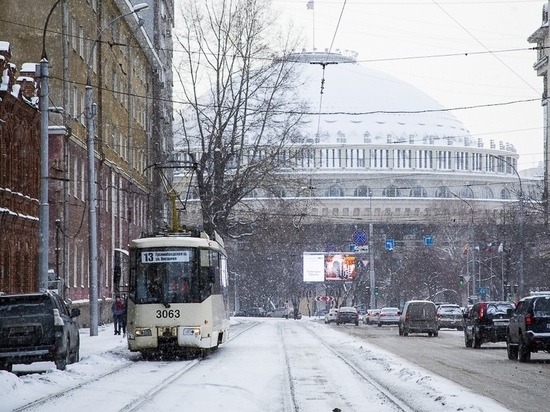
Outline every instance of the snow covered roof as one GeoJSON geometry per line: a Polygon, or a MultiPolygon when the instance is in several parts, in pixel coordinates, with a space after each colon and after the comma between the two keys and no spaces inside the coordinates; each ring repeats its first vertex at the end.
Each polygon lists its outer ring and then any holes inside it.
{"type": "Polygon", "coordinates": [[[456,146],[466,141],[472,142],[473,138],[462,122],[431,97],[410,84],[379,71],[356,64],[351,58],[344,59],[338,54],[329,54],[320,52],[303,54],[297,59],[304,84],[300,94],[308,100],[313,113],[306,121],[309,125],[305,130],[307,137],[314,137],[319,134],[321,144],[343,143],[348,144],[364,144],[366,138],[370,138],[374,144],[378,138],[380,143],[408,141],[413,137],[415,144],[427,143],[426,137],[433,140],[444,139],[440,144],[449,145],[449,138],[456,146]],[[324,71],[321,63],[336,61],[336,64],[327,64],[324,71]],[[321,85],[323,80],[323,87],[321,96],[321,85]],[[321,113],[320,117],[315,112],[321,113]]]}

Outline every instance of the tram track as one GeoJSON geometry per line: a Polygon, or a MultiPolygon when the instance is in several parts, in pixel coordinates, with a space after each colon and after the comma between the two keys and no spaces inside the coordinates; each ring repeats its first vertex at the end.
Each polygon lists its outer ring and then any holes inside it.
{"type": "MultiPolygon", "coordinates": [[[[305,325],[305,323],[300,323],[301,328],[304,330],[327,350],[346,365],[361,379],[372,387],[391,404],[395,406],[396,410],[407,412],[414,412],[417,410],[403,400],[398,397],[388,388],[369,375],[366,371],[357,364],[353,362],[345,355],[341,353],[323,339],[310,328],[305,325]]],[[[291,369],[289,365],[289,374],[291,369]]]]}

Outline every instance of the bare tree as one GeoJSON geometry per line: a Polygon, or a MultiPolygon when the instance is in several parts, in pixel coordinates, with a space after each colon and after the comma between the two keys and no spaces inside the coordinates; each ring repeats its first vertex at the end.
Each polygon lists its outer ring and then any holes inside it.
{"type": "Polygon", "coordinates": [[[230,1],[208,0],[185,0],[182,7],[182,25],[177,28],[176,43],[182,51],[183,57],[176,73],[180,80],[183,96],[183,106],[178,112],[181,128],[175,132],[176,149],[182,153],[179,159],[192,162],[195,168],[196,182],[195,192],[201,200],[203,227],[208,231],[216,230],[223,235],[236,237],[244,233],[233,210],[244,197],[252,196],[257,188],[276,187],[279,174],[275,173],[296,152],[290,148],[301,143],[298,129],[305,108],[298,95],[297,72],[289,52],[296,46],[275,31],[277,16],[270,7],[270,2],[263,0],[234,0],[230,1]]]}

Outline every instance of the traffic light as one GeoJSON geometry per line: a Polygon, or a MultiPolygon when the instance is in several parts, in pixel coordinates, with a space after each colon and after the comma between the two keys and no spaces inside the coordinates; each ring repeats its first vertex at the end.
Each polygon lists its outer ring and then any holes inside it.
{"type": "Polygon", "coordinates": [[[460,275],[459,280],[459,285],[462,286],[464,285],[464,276],[460,275]]]}
{"type": "Polygon", "coordinates": [[[380,294],[378,288],[376,288],[375,291],[375,296],[377,296],[377,298],[380,294]]]}

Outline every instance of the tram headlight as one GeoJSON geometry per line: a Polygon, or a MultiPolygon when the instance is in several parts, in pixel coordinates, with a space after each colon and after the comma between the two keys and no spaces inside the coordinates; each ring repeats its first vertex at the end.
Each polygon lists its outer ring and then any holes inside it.
{"type": "Polygon", "coordinates": [[[183,328],[182,335],[185,336],[198,336],[202,333],[201,332],[200,328],[196,327],[194,328],[183,328]]]}
{"type": "Polygon", "coordinates": [[[135,336],[137,337],[141,337],[152,336],[152,332],[150,328],[138,329],[136,328],[135,332],[135,336]]]}

